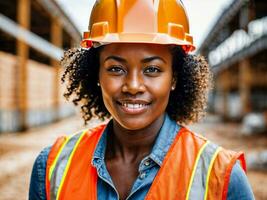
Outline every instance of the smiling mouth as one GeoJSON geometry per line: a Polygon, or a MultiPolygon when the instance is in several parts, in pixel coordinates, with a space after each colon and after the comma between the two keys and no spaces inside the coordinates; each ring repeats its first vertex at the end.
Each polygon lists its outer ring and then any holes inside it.
{"type": "Polygon", "coordinates": [[[120,104],[124,107],[128,108],[129,109],[139,109],[144,107],[148,105],[146,104],[140,104],[126,103],[124,103],[120,104]]]}
{"type": "Polygon", "coordinates": [[[145,111],[150,104],[150,103],[142,101],[128,102],[130,101],[118,101],[118,103],[121,107],[124,112],[131,114],[139,114],[145,111]]]}

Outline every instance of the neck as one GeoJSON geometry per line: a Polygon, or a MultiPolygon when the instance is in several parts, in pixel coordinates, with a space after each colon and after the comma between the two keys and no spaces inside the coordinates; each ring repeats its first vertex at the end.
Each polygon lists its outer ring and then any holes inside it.
{"type": "Polygon", "coordinates": [[[152,123],[148,126],[142,129],[138,130],[129,130],[123,127],[117,122],[114,119],[113,124],[113,134],[111,134],[111,137],[109,141],[108,148],[111,157],[121,158],[124,160],[133,160],[140,159],[144,157],[149,154],[154,144],[155,140],[162,125],[164,120],[164,115],[161,116],[161,117],[157,119],[152,123]]]}

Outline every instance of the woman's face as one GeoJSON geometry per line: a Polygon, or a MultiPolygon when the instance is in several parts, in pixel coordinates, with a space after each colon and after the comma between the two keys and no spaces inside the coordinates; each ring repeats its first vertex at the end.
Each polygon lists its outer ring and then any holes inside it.
{"type": "Polygon", "coordinates": [[[172,86],[174,85],[172,67],[172,56],[168,47],[169,46],[150,44],[107,44],[100,53],[100,63],[99,80],[102,92],[104,104],[114,119],[123,127],[129,130],[135,130],[142,129],[149,126],[163,116],[168,103],[169,96],[172,86]]]}

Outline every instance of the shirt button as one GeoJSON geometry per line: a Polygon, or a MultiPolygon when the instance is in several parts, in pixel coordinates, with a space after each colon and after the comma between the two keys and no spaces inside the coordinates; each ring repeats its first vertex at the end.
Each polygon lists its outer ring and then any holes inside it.
{"type": "Polygon", "coordinates": [[[139,177],[141,180],[145,178],[146,177],[146,173],[144,172],[142,173],[141,173],[139,177]]]}
{"type": "Polygon", "coordinates": [[[148,166],[152,163],[148,160],[146,160],[144,163],[145,166],[148,166]]]}

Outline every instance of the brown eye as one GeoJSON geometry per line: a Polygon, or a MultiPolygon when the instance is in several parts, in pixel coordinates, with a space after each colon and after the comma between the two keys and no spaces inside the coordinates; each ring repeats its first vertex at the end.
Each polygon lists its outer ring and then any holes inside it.
{"type": "Polygon", "coordinates": [[[125,70],[120,66],[112,66],[108,68],[107,71],[111,73],[116,75],[120,75],[125,73],[125,70]]]}
{"type": "Polygon", "coordinates": [[[160,73],[161,71],[159,67],[155,66],[149,66],[145,68],[144,73],[145,74],[146,74],[150,75],[151,73],[151,75],[160,73]]]}

